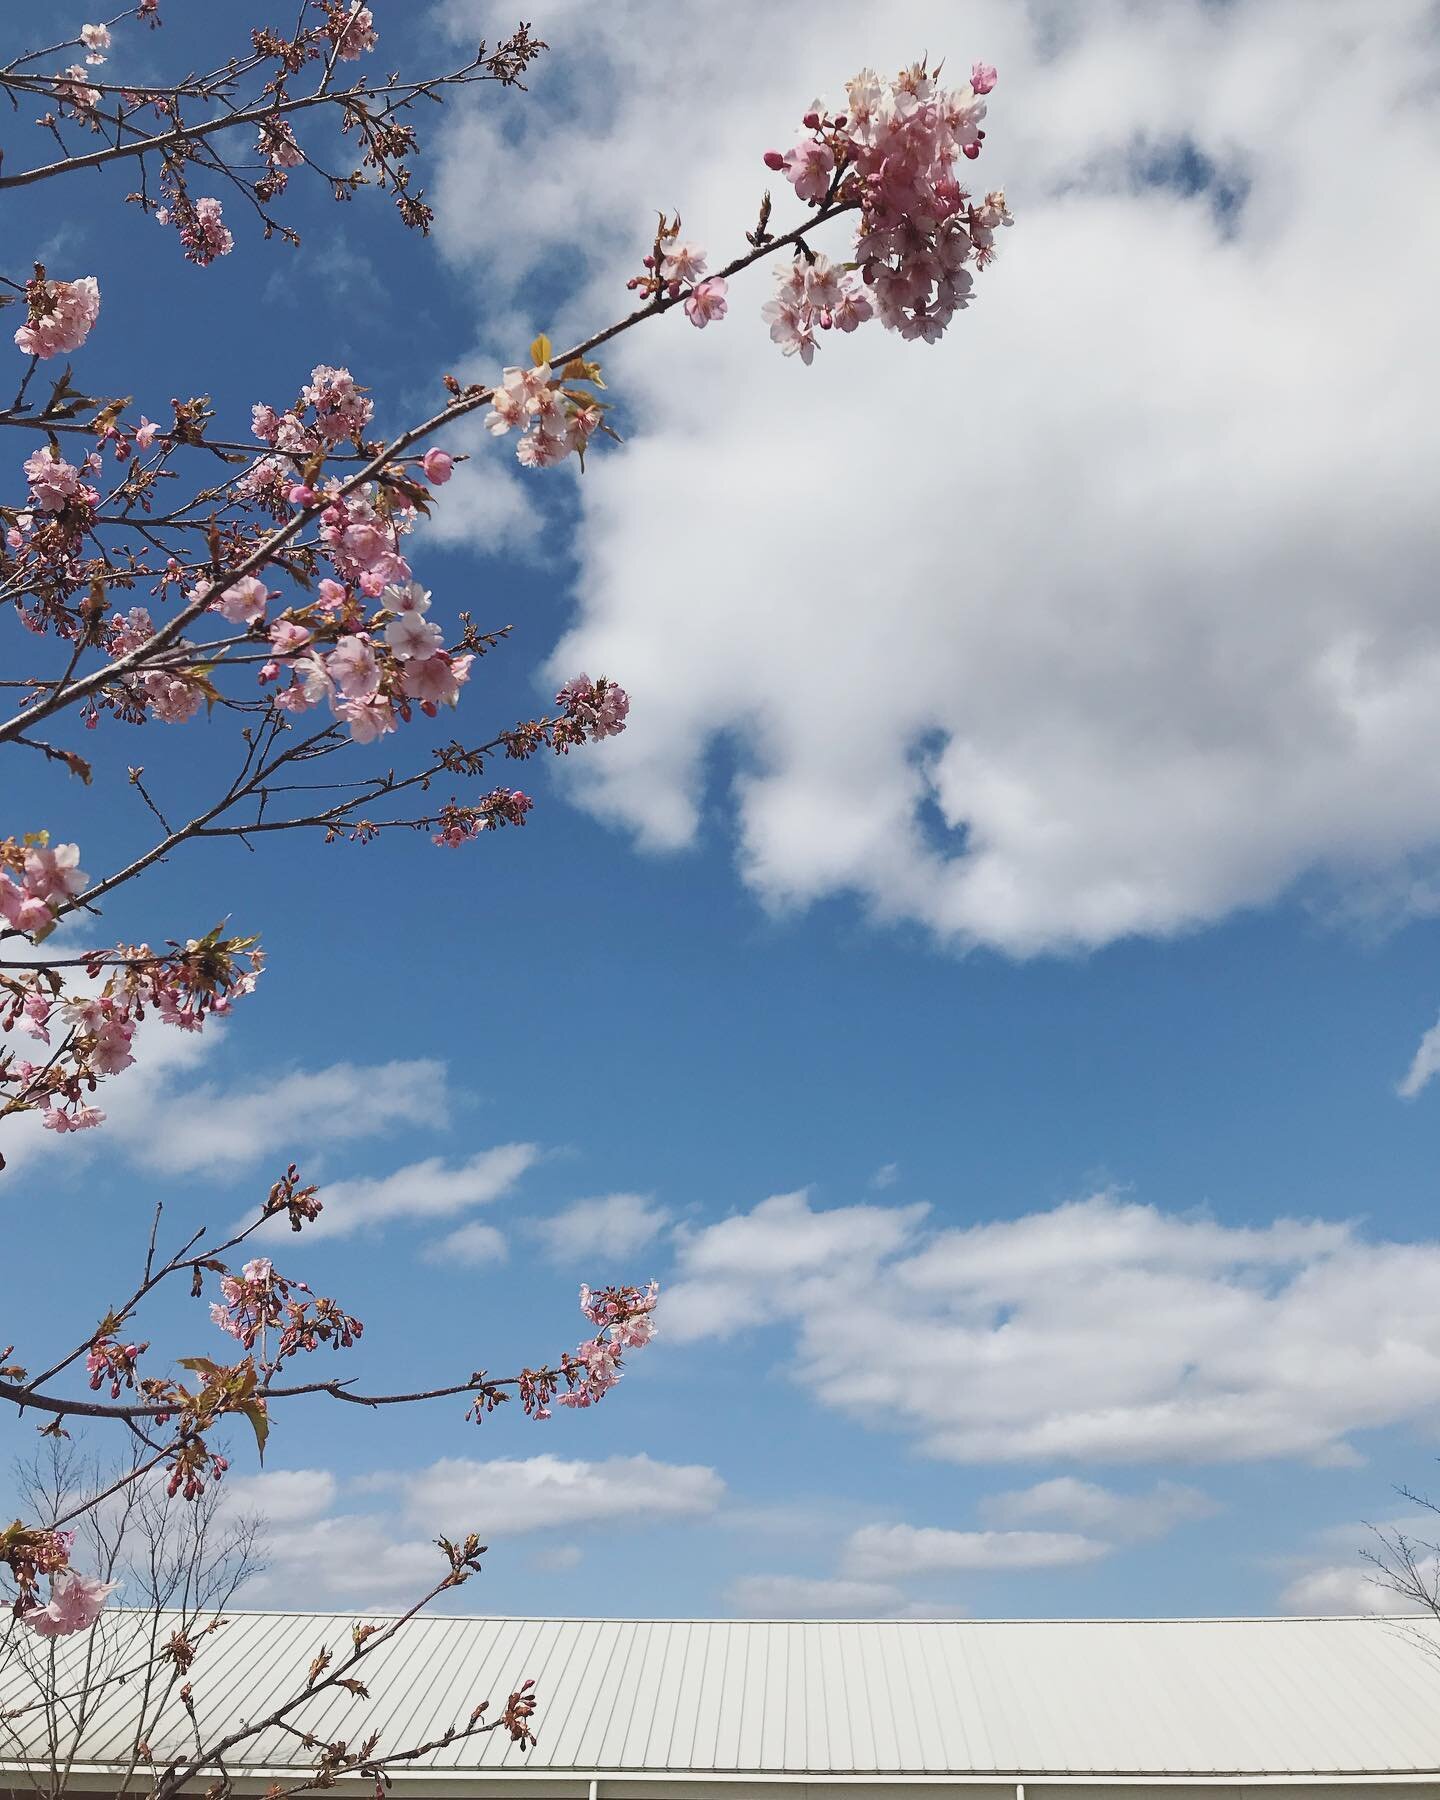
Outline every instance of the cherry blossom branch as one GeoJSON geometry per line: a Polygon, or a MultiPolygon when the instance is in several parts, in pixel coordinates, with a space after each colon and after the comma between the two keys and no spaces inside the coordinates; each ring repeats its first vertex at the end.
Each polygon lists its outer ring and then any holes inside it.
{"type": "MultiPolygon", "coordinates": [[[[427,419],[400,433],[357,469],[345,476],[328,496],[301,507],[231,567],[215,574],[228,588],[257,573],[335,501],[347,498],[440,430],[495,400],[495,387],[474,385],[427,419]]],[[[7,742],[57,712],[86,700],[122,675],[139,671],[177,643],[184,631],[210,608],[208,593],[187,601],[144,643],[31,704],[0,725],[0,743],[7,742]]],[[[803,248],[811,231],[854,209],[853,202],[836,200],[816,211],[791,230],[757,244],[725,265],[719,276],[728,280],[783,250],[803,248]]],[[[619,319],[584,338],[552,359],[557,368],[586,360],[593,351],[683,303],[683,296],[661,292],[619,319]]]]}

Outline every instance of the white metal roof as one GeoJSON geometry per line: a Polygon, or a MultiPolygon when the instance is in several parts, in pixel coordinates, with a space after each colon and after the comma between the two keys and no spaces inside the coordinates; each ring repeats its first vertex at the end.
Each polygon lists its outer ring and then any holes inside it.
{"type": "MultiPolygon", "coordinates": [[[[602,1799],[656,1791],[647,1782],[692,1792],[739,1779],[757,1790],[799,1779],[820,1787],[1035,1781],[1111,1785],[1119,1782],[1396,1781],[1440,1784],[1440,1626],[1433,1620],[1319,1619],[1033,1621],[721,1621],[432,1617],[415,1621],[364,1666],[371,1701],[324,1695],[300,1719],[312,1732],[355,1739],[374,1727],[391,1750],[440,1734],[486,1696],[496,1705],[526,1676],[537,1683],[539,1746],[523,1754],[499,1733],[451,1746],[402,1779],[429,1793],[470,1787],[582,1796],[598,1776],[602,1799]]],[[[191,1675],[200,1717],[208,1726],[262,1715],[288,1696],[322,1644],[347,1648],[349,1616],[239,1611],[203,1648],[191,1675]]],[[[78,1754],[93,1774],[124,1760],[136,1726],[134,1683],[110,1689],[78,1754]]],[[[272,1731],[246,1748],[242,1766],[258,1782],[307,1763],[294,1739],[272,1731]]],[[[32,1694],[13,1652],[0,1667],[0,1713],[32,1694]]],[[[185,1743],[179,1709],[152,1741],[161,1757],[185,1743]]],[[[112,1635],[142,1629],[146,1614],[106,1615],[112,1635]]],[[[12,1736],[0,1742],[0,1772],[25,1760],[12,1736]]],[[[29,1729],[27,1714],[5,1733],[29,1729]]]]}

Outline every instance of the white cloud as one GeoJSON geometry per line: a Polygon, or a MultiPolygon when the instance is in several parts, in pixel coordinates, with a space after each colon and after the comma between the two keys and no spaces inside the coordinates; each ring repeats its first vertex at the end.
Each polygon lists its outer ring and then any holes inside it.
{"type": "Polygon", "coordinates": [[[1215,1501],[1195,1487],[1166,1480],[1158,1481],[1149,1492],[1125,1493],[1070,1476],[1060,1476],[1020,1489],[995,1494],[980,1501],[980,1511],[986,1519],[1010,1525],[1038,1520],[1051,1521],[1130,1542],[1164,1536],[1178,1524],[1214,1516],[1220,1509],[1215,1501]]]}
{"type": "Polygon", "coordinates": [[[900,1165],[896,1162],[889,1162],[877,1168],[871,1176],[869,1186],[875,1190],[885,1190],[895,1185],[900,1175],[900,1165]]]}
{"type": "Polygon", "coordinates": [[[1298,1457],[1323,1465],[1357,1461],[1352,1433],[1408,1421],[1432,1426],[1440,1417],[1440,1243],[1369,1242],[1350,1224],[1280,1220],[1262,1228],[1228,1227],[1203,1214],[1170,1215],[1103,1194],[1042,1213],[919,1237],[921,1209],[866,1206],[816,1212],[798,1195],[776,1199],[686,1238],[660,1315],[671,1341],[722,1336],[760,1322],[784,1323],[794,1332],[793,1377],[821,1402],[872,1426],[901,1430],[931,1456],[967,1463],[1011,1461],[1210,1462],[1298,1457]]]}
{"type": "Polygon", "coordinates": [[[318,1517],[334,1505],[339,1490],[335,1475],[326,1470],[267,1471],[251,1475],[229,1475],[218,1491],[223,1506],[230,1512],[259,1514],[273,1525],[287,1525],[318,1517]]]}
{"type": "Polygon", "coordinates": [[[1440,1070],[1440,1020],[1423,1034],[1407,1071],[1397,1088],[1398,1095],[1406,1099],[1415,1099],[1440,1070]]]}
{"type": "Polygon", "coordinates": [[[731,1612],[739,1616],[765,1618],[826,1617],[870,1617],[886,1615],[905,1604],[902,1591],[889,1583],[839,1578],[811,1578],[780,1574],[756,1574],[739,1578],[727,1589],[726,1600],[731,1612]]]}
{"type": "MultiPolygon", "coordinates": [[[[360,1177],[323,1184],[319,1194],[324,1210],[306,1230],[308,1238],[341,1236],[378,1227],[398,1219],[433,1219],[449,1216],[492,1201],[508,1193],[540,1156],[534,1144],[512,1143],[477,1153],[453,1166],[433,1156],[380,1177],[360,1177]]],[[[279,1235],[286,1227],[282,1215],[262,1230],[279,1235]]]]}
{"type": "Polygon", "coordinates": [[[865,1526],[852,1534],[843,1551],[843,1566],[848,1574],[863,1578],[891,1579],[942,1572],[1063,1567],[1095,1561],[1110,1553],[1112,1545],[1072,1532],[1022,1531],[964,1531],[899,1524],[865,1526]]]}
{"type": "Polygon", "coordinates": [[[320,1070],[297,1069],[264,1082],[225,1086],[214,1082],[180,1090],[150,1094],[150,1104],[125,1118],[120,1133],[128,1153],[141,1164],[172,1175],[240,1168],[281,1150],[290,1153],[298,1146],[310,1149],[382,1135],[402,1125],[443,1122],[446,1110],[445,1064],[427,1058],[368,1066],[342,1062],[320,1070]]]}
{"type": "Polygon", "coordinates": [[[482,1536],[510,1536],[587,1524],[643,1524],[700,1517],[713,1513],[724,1494],[724,1483],[714,1469],[701,1465],[672,1465],[644,1455],[616,1456],[598,1461],[568,1460],[546,1454],[527,1458],[483,1461],[446,1457],[417,1472],[368,1478],[367,1487],[397,1491],[405,1516],[428,1525],[436,1522],[449,1531],[478,1530],[482,1536]]]}
{"type": "MultiPolygon", "coordinates": [[[[537,1222],[536,1228],[548,1260],[567,1266],[601,1257],[620,1258],[630,1257],[654,1242],[670,1216],[651,1196],[622,1192],[575,1201],[560,1212],[537,1222]]],[[[598,1273],[601,1280],[607,1279],[603,1270],[598,1273]]]]}
{"type": "Polygon", "coordinates": [[[503,1234],[495,1227],[479,1222],[469,1222],[426,1246],[421,1254],[424,1260],[441,1266],[456,1264],[468,1267],[492,1265],[508,1260],[508,1248],[503,1234]]]}
{"type": "MultiPolygon", "coordinates": [[[[873,327],[825,347],[809,371],[778,357],[758,317],[766,273],[734,283],[730,318],[699,336],[677,315],[603,351],[630,422],[628,447],[598,455],[580,487],[578,615],[552,666],[616,673],[636,695],[630,733],[568,772],[586,803],[655,846],[691,843],[712,799],[732,816],[743,879],[775,907],[853,892],[879,917],[918,919],[953,943],[985,942],[1019,954],[1189,928],[1271,899],[1308,872],[1361,879],[1440,843],[1440,625],[1426,579],[1440,545],[1427,472],[1440,457],[1440,415],[1417,402],[1413,377],[1432,357],[1431,295],[1440,266],[1440,152],[1428,121],[1439,49],[1427,0],[1356,9],[1299,0],[1016,7],[1007,0],[898,0],[787,8],[736,0],[707,42],[704,93],[672,76],[692,52],[690,11],[654,0],[613,9],[557,1],[546,29],[557,49],[520,116],[472,106],[450,137],[439,186],[441,243],[460,266],[483,268],[498,309],[524,304],[556,257],[581,291],[564,325],[613,318],[657,205],[673,204],[717,256],[740,242],[764,181],[758,154],[793,130],[801,106],[866,60],[893,68],[927,48],[960,64],[979,51],[1002,67],[979,177],[1006,183],[1019,218],[975,305],[934,349],[902,344],[873,327]],[[726,739],[744,744],[731,791],[706,794],[712,749],[726,739]],[[1344,131],[1317,132],[1315,96],[1343,87],[1344,131]],[[1336,219],[1363,220],[1364,253],[1337,252],[1336,219]]],[[[782,183],[776,218],[799,216],[782,183]]]]}
{"type": "Polygon", "coordinates": [[[666,1335],[677,1342],[712,1335],[725,1336],[776,1315],[787,1291],[793,1297],[837,1267],[863,1267],[898,1249],[928,1210],[922,1203],[898,1209],[861,1206],[814,1212],[804,1192],[772,1196],[748,1212],[682,1235],[677,1259],[680,1279],[666,1288],[663,1305],[666,1335]]]}
{"type": "Polygon", "coordinates": [[[1347,1565],[1329,1565],[1310,1569],[1294,1578],[1280,1594],[1279,1609],[1283,1614],[1321,1616],[1390,1615],[1420,1609],[1402,1601],[1395,1593],[1377,1581],[1365,1565],[1357,1560],[1347,1565]]]}

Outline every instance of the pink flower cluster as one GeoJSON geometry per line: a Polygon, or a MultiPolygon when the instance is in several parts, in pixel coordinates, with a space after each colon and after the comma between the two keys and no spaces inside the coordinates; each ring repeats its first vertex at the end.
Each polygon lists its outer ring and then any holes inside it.
{"type": "Polygon", "coordinates": [[[87,51],[85,63],[92,66],[103,64],[106,60],[104,53],[111,47],[112,39],[108,27],[102,23],[88,23],[81,26],[80,37],[87,51]]]}
{"type": "Polygon", "coordinates": [[[89,877],[79,867],[79,846],[71,843],[50,847],[47,843],[25,847],[18,882],[0,866],[0,915],[13,929],[37,941],[52,929],[58,912],[64,902],[84,891],[89,877]]]}
{"type": "Polygon", "coordinates": [[[77,350],[84,344],[97,319],[100,306],[100,290],[95,277],[84,277],[69,281],[48,281],[41,268],[36,275],[26,286],[27,321],[15,331],[14,340],[23,353],[44,359],[77,350]]]}
{"type": "Polygon", "coordinates": [[[582,458],[591,436],[603,425],[603,410],[599,402],[572,389],[566,391],[547,361],[531,368],[506,367],[484,422],[487,429],[498,437],[518,428],[517,460],[526,468],[552,467],[575,453],[582,458]]]}
{"type": "Polygon", "coordinates": [[[769,151],[764,161],[791,182],[800,198],[813,207],[859,208],[853,260],[869,296],[859,295],[849,277],[825,267],[816,296],[809,294],[813,263],[780,276],[781,292],[766,308],[773,336],[785,352],[812,360],[816,328],[849,330],[872,315],[906,338],[935,341],[969,300],[973,279],[967,264],[983,267],[993,253],[994,231],[1012,221],[1001,191],[975,206],[957,179],[958,160],[978,157],[984,138],[985,99],[997,81],[993,67],[977,62],[965,86],[947,90],[922,61],[887,82],[867,68],[848,83],[845,109],[832,115],[818,100],[803,118],[806,135],[789,152],[769,151]]]}
{"type": "Polygon", "coordinates": [[[643,1348],[655,1335],[654,1313],[659,1291],[658,1283],[652,1281],[645,1289],[617,1286],[593,1292],[586,1284],[580,1287],[581,1312],[599,1329],[593,1337],[581,1343],[563,1365],[569,1388],[556,1396],[556,1403],[571,1408],[587,1408],[596,1403],[621,1380],[623,1352],[643,1348]]]}
{"type": "Polygon", "coordinates": [[[364,1324],[326,1297],[315,1297],[305,1282],[279,1275],[268,1258],[260,1257],[246,1263],[238,1276],[226,1272],[219,1281],[223,1300],[210,1305],[211,1320],[249,1352],[260,1342],[272,1368],[298,1353],[314,1351],[327,1342],[335,1349],[350,1348],[363,1334],[364,1324]],[[264,1341],[273,1333],[274,1345],[264,1341]]]}
{"type": "Polygon", "coordinates": [[[582,672],[563,685],[556,695],[556,704],[564,710],[566,717],[581,729],[585,738],[596,740],[618,735],[625,729],[630,703],[626,690],[617,683],[603,677],[594,682],[582,672]]]}
{"type": "Polygon", "coordinates": [[[157,209],[154,216],[159,224],[176,223],[186,259],[202,267],[233,250],[233,233],[223,224],[223,203],[212,197],[203,197],[192,203],[157,209]]]}
{"type": "Polygon", "coordinates": [[[82,469],[68,463],[47,445],[32,452],[23,465],[29,489],[30,506],[42,513],[61,513],[74,501],[79,500],[85,509],[92,512],[99,502],[99,493],[82,482],[82,469]]]}
{"type": "Polygon", "coordinates": [[[62,109],[97,130],[99,123],[96,112],[101,96],[100,90],[91,85],[84,66],[76,63],[67,68],[60,76],[53,78],[53,87],[56,98],[62,109]]]}
{"type": "Polygon", "coordinates": [[[849,333],[874,315],[874,307],[859,277],[835,266],[828,257],[814,253],[808,260],[800,256],[775,271],[778,289],[776,297],[761,309],[770,326],[770,335],[786,355],[798,354],[808,366],[816,350],[816,331],[834,329],[849,333]]]}
{"type": "Polygon", "coordinates": [[[90,1389],[97,1392],[108,1383],[111,1399],[120,1399],[123,1388],[135,1388],[138,1359],[149,1347],[148,1343],[123,1344],[113,1337],[104,1337],[96,1340],[87,1354],[86,1363],[90,1389]]]}
{"type": "Polygon", "coordinates": [[[213,1322],[221,1329],[237,1339],[246,1350],[252,1349],[263,1330],[279,1324],[290,1285],[277,1275],[269,1258],[260,1257],[245,1263],[239,1276],[223,1275],[220,1281],[222,1302],[211,1303],[210,1314],[213,1322]]]}
{"type": "Polygon", "coordinates": [[[352,61],[375,48],[378,38],[370,8],[355,0],[347,7],[342,3],[331,6],[327,32],[335,46],[336,55],[341,60],[352,61]]]}
{"type": "Polygon", "coordinates": [[[21,1614],[22,1622],[41,1637],[58,1637],[88,1629],[95,1623],[109,1595],[117,1589],[118,1583],[105,1583],[66,1566],[51,1576],[51,1597],[47,1605],[30,1607],[21,1614]]]}
{"type": "MultiPolygon", "coordinates": [[[[288,669],[290,683],[278,690],[274,703],[284,711],[300,712],[325,701],[358,742],[370,742],[411,718],[412,704],[428,717],[436,716],[441,706],[455,706],[473,665],[474,656],[449,653],[440,627],[426,617],[432,596],[419,583],[410,580],[381,589],[382,608],[375,620],[366,622],[345,588],[335,581],[322,582],[314,613],[329,611],[354,628],[341,630],[327,653],[309,626],[290,619],[279,620],[270,628],[272,659],[262,670],[262,680],[275,679],[288,669]]],[[[337,524],[327,528],[343,534],[373,527],[337,524]]],[[[362,589],[374,565],[360,576],[362,589]]],[[[353,521],[356,513],[350,507],[345,516],[353,521]]]]}

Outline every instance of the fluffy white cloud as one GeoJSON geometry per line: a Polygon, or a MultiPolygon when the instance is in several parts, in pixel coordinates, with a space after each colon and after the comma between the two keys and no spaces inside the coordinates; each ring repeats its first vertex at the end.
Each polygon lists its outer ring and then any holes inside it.
{"type": "Polygon", "coordinates": [[[712,1513],[724,1495],[724,1483],[714,1469],[701,1465],[670,1465],[645,1455],[617,1456],[598,1461],[568,1460],[547,1454],[526,1458],[483,1461],[446,1457],[417,1472],[371,1477],[364,1485],[378,1491],[395,1491],[407,1518],[453,1530],[479,1530],[483,1536],[507,1536],[587,1524],[639,1524],[695,1518],[712,1513]]]}
{"type": "MultiPolygon", "coordinates": [[[[927,48],[961,65],[979,51],[1002,67],[978,179],[1005,182],[1019,218],[975,305],[934,349],[902,344],[873,327],[824,347],[811,370],[778,358],[758,317],[766,273],[733,284],[730,318],[698,337],[678,315],[606,348],[607,371],[628,412],[628,447],[598,455],[580,490],[578,616],[553,665],[616,672],[637,696],[631,732],[569,772],[589,806],[660,846],[694,839],[717,741],[743,746],[729,794],[743,878],[774,906],[850,891],[882,918],[918,918],[944,939],[1026,952],[1188,928],[1274,897],[1307,872],[1371,877],[1440,842],[1440,625],[1427,578],[1440,546],[1428,472],[1440,458],[1440,413],[1419,403],[1415,375],[1433,358],[1431,296],[1440,267],[1440,155],[1430,115],[1439,49],[1427,0],[1356,9],[1301,1],[1036,4],[845,0],[817,9],[735,0],[707,42],[704,91],[672,75],[692,54],[693,18],[665,0],[602,8],[555,0],[545,26],[556,53],[521,110],[474,106],[451,135],[439,185],[441,242],[460,266],[482,268],[497,311],[480,323],[486,341],[512,358],[537,269],[581,288],[564,326],[613,318],[657,204],[679,204],[689,232],[719,253],[739,244],[765,179],[758,154],[793,130],[801,106],[867,61],[894,68],[927,48]],[[1345,129],[1316,130],[1316,95],[1336,95],[1345,129]]],[[[490,22],[493,8],[453,4],[464,31],[490,22]]],[[[799,216],[782,182],[776,218],[799,216]]]]}
{"type": "MultiPolygon", "coordinates": [[[[432,1219],[446,1217],[495,1200],[509,1192],[540,1155],[537,1145],[516,1143],[497,1146],[452,1165],[434,1156],[403,1167],[383,1177],[361,1177],[324,1184],[319,1191],[324,1210],[306,1230],[308,1238],[345,1236],[361,1230],[375,1229],[397,1219],[432,1219]]],[[[283,1216],[267,1223],[263,1231],[278,1236],[286,1230],[283,1216]]]]}
{"type": "Polygon", "coordinates": [[[338,1493],[337,1478],[328,1470],[271,1471],[250,1475],[229,1475],[218,1491],[222,1506],[230,1513],[257,1514],[273,1525],[286,1525],[312,1519],[328,1511],[335,1503],[338,1493]]]}
{"type": "Polygon", "coordinates": [[[1418,1610],[1375,1579],[1373,1572],[1357,1561],[1344,1565],[1328,1565],[1310,1569],[1295,1577],[1281,1593],[1278,1604],[1281,1614],[1319,1616],[1391,1615],[1418,1610]]]}
{"type": "Polygon", "coordinates": [[[426,1058],[367,1066],[343,1062],[318,1070],[297,1069],[264,1082],[229,1085],[210,1083],[163,1093],[147,1089],[150,1104],[125,1114],[118,1133],[128,1153],[141,1164],[171,1175],[236,1169],[297,1146],[317,1148],[381,1135],[404,1125],[442,1120],[446,1110],[445,1064],[426,1058]]]}
{"type": "Polygon", "coordinates": [[[922,1209],[869,1205],[821,1212],[791,1194],[687,1237],[664,1323],[671,1339],[719,1337],[760,1321],[787,1322],[795,1335],[794,1377],[820,1400],[873,1426],[904,1430],[931,1456],[972,1463],[1007,1461],[1211,1462],[1290,1457],[1328,1464],[1357,1460],[1350,1434],[1403,1421],[1433,1422],[1440,1414],[1440,1243],[1370,1242],[1348,1224],[1280,1220],[1264,1228],[1228,1227],[1200,1214],[1171,1215],[1105,1194],[1017,1219],[920,1235],[922,1209]]]}
{"type": "Polygon", "coordinates": [[[889,1583],[841,1578],[811,1578],[780,1574],[756,1574],[739,1578],[727,1589],[726,1600],[732,1613],[745,1617],[772,1618],[839,1617],[855,1618],[888,1615],[905,1605],[903,1591],[889,1583]]]}
{"type": "Polygon", "coordinates": [[[678,1259],[680,1279],[667,1286],[664,1302],[665,1331],[676,1342],[712,1335],[725,1336],[774,1316],[817,1280],[824,1281],[837,1266],[868,1266],[899,1249],[928,1209],[922,1204],[898,1208],[859,1206],[818,1212],[811,1209],[804,1191],[770,1197],[748,1212],[681,1235],[678,1259]]]}
{"type": "Polygon", "coordinates": [[[651,1196],[622,1192],[578,1200],[558,1213],[537,1222],[536,1227],[544,1252],[550,1261],[567,1266],[599,1257],[628,1257],[654,1242],[668,1220],[669,1215],[651,1196]]]}
{"type": "Polygon", "coordinates": [[[1166,1480],[1159,1481],[1148,1492],[1126,1493],[1071,1476],[1060,1476],[1024,1488],[987,1496],[979,1505],[985,1518],[1009,1525],[1037,1521],[1051,1521],[1128,1542],[1161,1537],[1181,1523],[1211,1517],[1221,1509],[1215,1501],[1195,1487],[1166,1480]]]}
{"type": "Polygon", "coordinates": [[[1108,1554],[1113,1546],[1078,1533],[1047,1531],[964,1531],[899,1524],[865,1526],[851,1535],[842,1554],[846,1572],[856,1577],[891,1578],[945,1572],[1006,1569],[1053,1568],[1092,1562],[1108,1554]]]}

